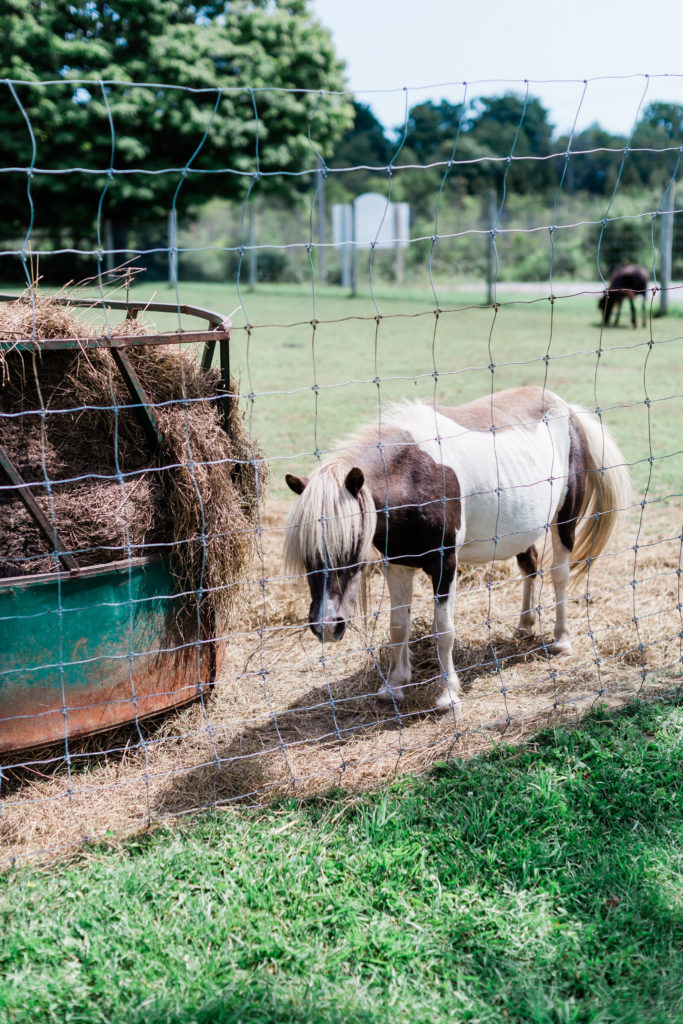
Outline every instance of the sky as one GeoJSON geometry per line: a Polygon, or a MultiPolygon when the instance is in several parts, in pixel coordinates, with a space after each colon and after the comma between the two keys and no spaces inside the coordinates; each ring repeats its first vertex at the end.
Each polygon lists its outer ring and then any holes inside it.
{"type": "Polygon", "coordinates": [[[311,0],[312,13],[331,31],[337,53],[346,62],[348,83],[358,101],[368,104],[386,129],[402,125],[407,107],[427,100],[460,102],[465,98],[515,91],[537,96],[550,112],[549,121],[562,133],[597,122],[609,131],[629,134],[640,109],[656,100],[683,103],[683,4],[678,0],[627,0],[623,2],[586,0],[452,0],[311,0]]]}

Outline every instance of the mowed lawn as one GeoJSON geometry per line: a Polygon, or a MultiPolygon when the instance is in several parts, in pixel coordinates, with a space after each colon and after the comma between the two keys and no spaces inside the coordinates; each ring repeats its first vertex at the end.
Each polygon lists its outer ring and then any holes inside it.
{"type": "MultiPolygon", "coordinates": [[[[680,494],[683,465],[680,436],[683,402],[680,367],[683,362],[683,324],[673,300],[672,314],[632,330],[628,306],[624,307],[619,328],[601,329],[597,301],[598,286],[577,286],[577,293],[555,299],[537,298],[549,289],[541,283],[529,293],[499,288],[497,310],[483,305],[485,294],[437,290],[440,313],[436,316],[433,292],[392,289],[371,293],[367,288],[354,298],[336,288],[312,290],[310,286],[264,286],[238,294],[234,285],[191,284],[180,287],[180,299],[233,315],[232,366],[238,376],[252,428],[271,465],[270,494],[284,495],[283,473],[312,466],[315,451],[324,451],[340,436],[375,415],[391,400],[434,396],[443,404],[456,405],[496,389],[526,384],[546,385],[571,401],[604,411],[605,422],[613,429],[630,464],[638,497],[680,494]]],[[[158,300],[174,301],[175,293],[166,286],[155,291],[158,300]]],[[[160,327],[170,326],[175,318],[161,318],[160,327]]]]}
{"type": "Polygon", "coordinates": [[[597,712],[577,730],[551,730],[520,749],[502,746],[485,757],[438,766],[423,778],[402,777],[380,792],[362,796],[334,795],[300,804],[293,800],[265,809],[237,809],[192,820],[110,849],[92,848],[68,865],[10,870],[0,878],[0,1020],[4,1024],[267,1024],[431,1024],[435,1021],[501,1024],[673,1024],[683,1019],[683,707],[670,703],[634,706],[618,715],[597,712]]]}

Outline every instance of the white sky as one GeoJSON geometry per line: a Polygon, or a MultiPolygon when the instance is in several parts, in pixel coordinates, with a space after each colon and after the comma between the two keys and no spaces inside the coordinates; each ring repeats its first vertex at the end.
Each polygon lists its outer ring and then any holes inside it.
{"type": "Polygon", "coordinates": [[[529,80],[529,93],[538,97],[550,113],[550,120],[559,131],[570,131],[581,105],[577,123],[580,129],[596,120],[609,131],[629,133],[640,107],[658,99],[683,103],[683,4],[678,0],[565,0],[561,4],[555,0],[311,0],[311,8],[319,20],[331,30],[338,55],[347,62],[348,84],[360,102],[367,103],[387,129],[403,124],[406,107],[428,99],[461,102],[467,81],[467,96],[500,94],[508,89],[523,93],[529,80]],[[590,80],[581,104],[585,78],[590,80]]]}

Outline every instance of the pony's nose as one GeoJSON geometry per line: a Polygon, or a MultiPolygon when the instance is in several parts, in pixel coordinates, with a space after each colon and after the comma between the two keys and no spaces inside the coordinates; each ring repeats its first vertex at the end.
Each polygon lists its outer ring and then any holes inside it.
{"type": "Polygon", "coordinates": [[[322,641],[323,637],[323,630],[322,623],[315,621],[309,621],[309,626],[311,630],[318,639],[322,641]]]}
{"type": "Polygon", "coordinates": [[[309,621],[309,626],[316,637],[321,641],[340,641],[346,629],[346,621],[342,618],[337,618],[333,620],[319,621],[309,621]]]}
{"type": "Polygon", "coordinates": [[[346,622],[343,618],[338,618],[334,624],[332,632],[334,641],[340,641],[346,629],[346,622]]]}

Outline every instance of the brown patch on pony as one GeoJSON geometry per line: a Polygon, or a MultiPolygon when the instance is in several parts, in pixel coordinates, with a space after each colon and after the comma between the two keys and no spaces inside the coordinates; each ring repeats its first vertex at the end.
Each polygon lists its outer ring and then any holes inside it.
{"type": "Polygon", "coordinates": [[[346,467],[361,468],[378,514],[373,543],[380,553],[391,561],[423,570],[431,577],[440,594],[446,591],[455,572],[454,550],[456,533],[461,523],[460,486],[453,470],[436,462],[417,445],[412,434],[392,424],[374,424],[365,427],[344,441],[341,448],[331,460],[346,467]]]}
{"type": "Polygon", "coordinates": [[[455,421],[469,430],[489,430],[494,426],[497,430],[528,425],[534,425],[555,408],[565,408],[565,403],[551,391],[537,386],[526,386],[504,390],[491,395],[487,395],[457,407],[437,407],[437,412],[455,421]]]}
{"type": "Polygon", "coordinates": [[[538,572],[539,560],[538,550],[534,544],[525,551],[516,555],[516,560],[523,575],[528,577],[533,576],[538,572]]]}

